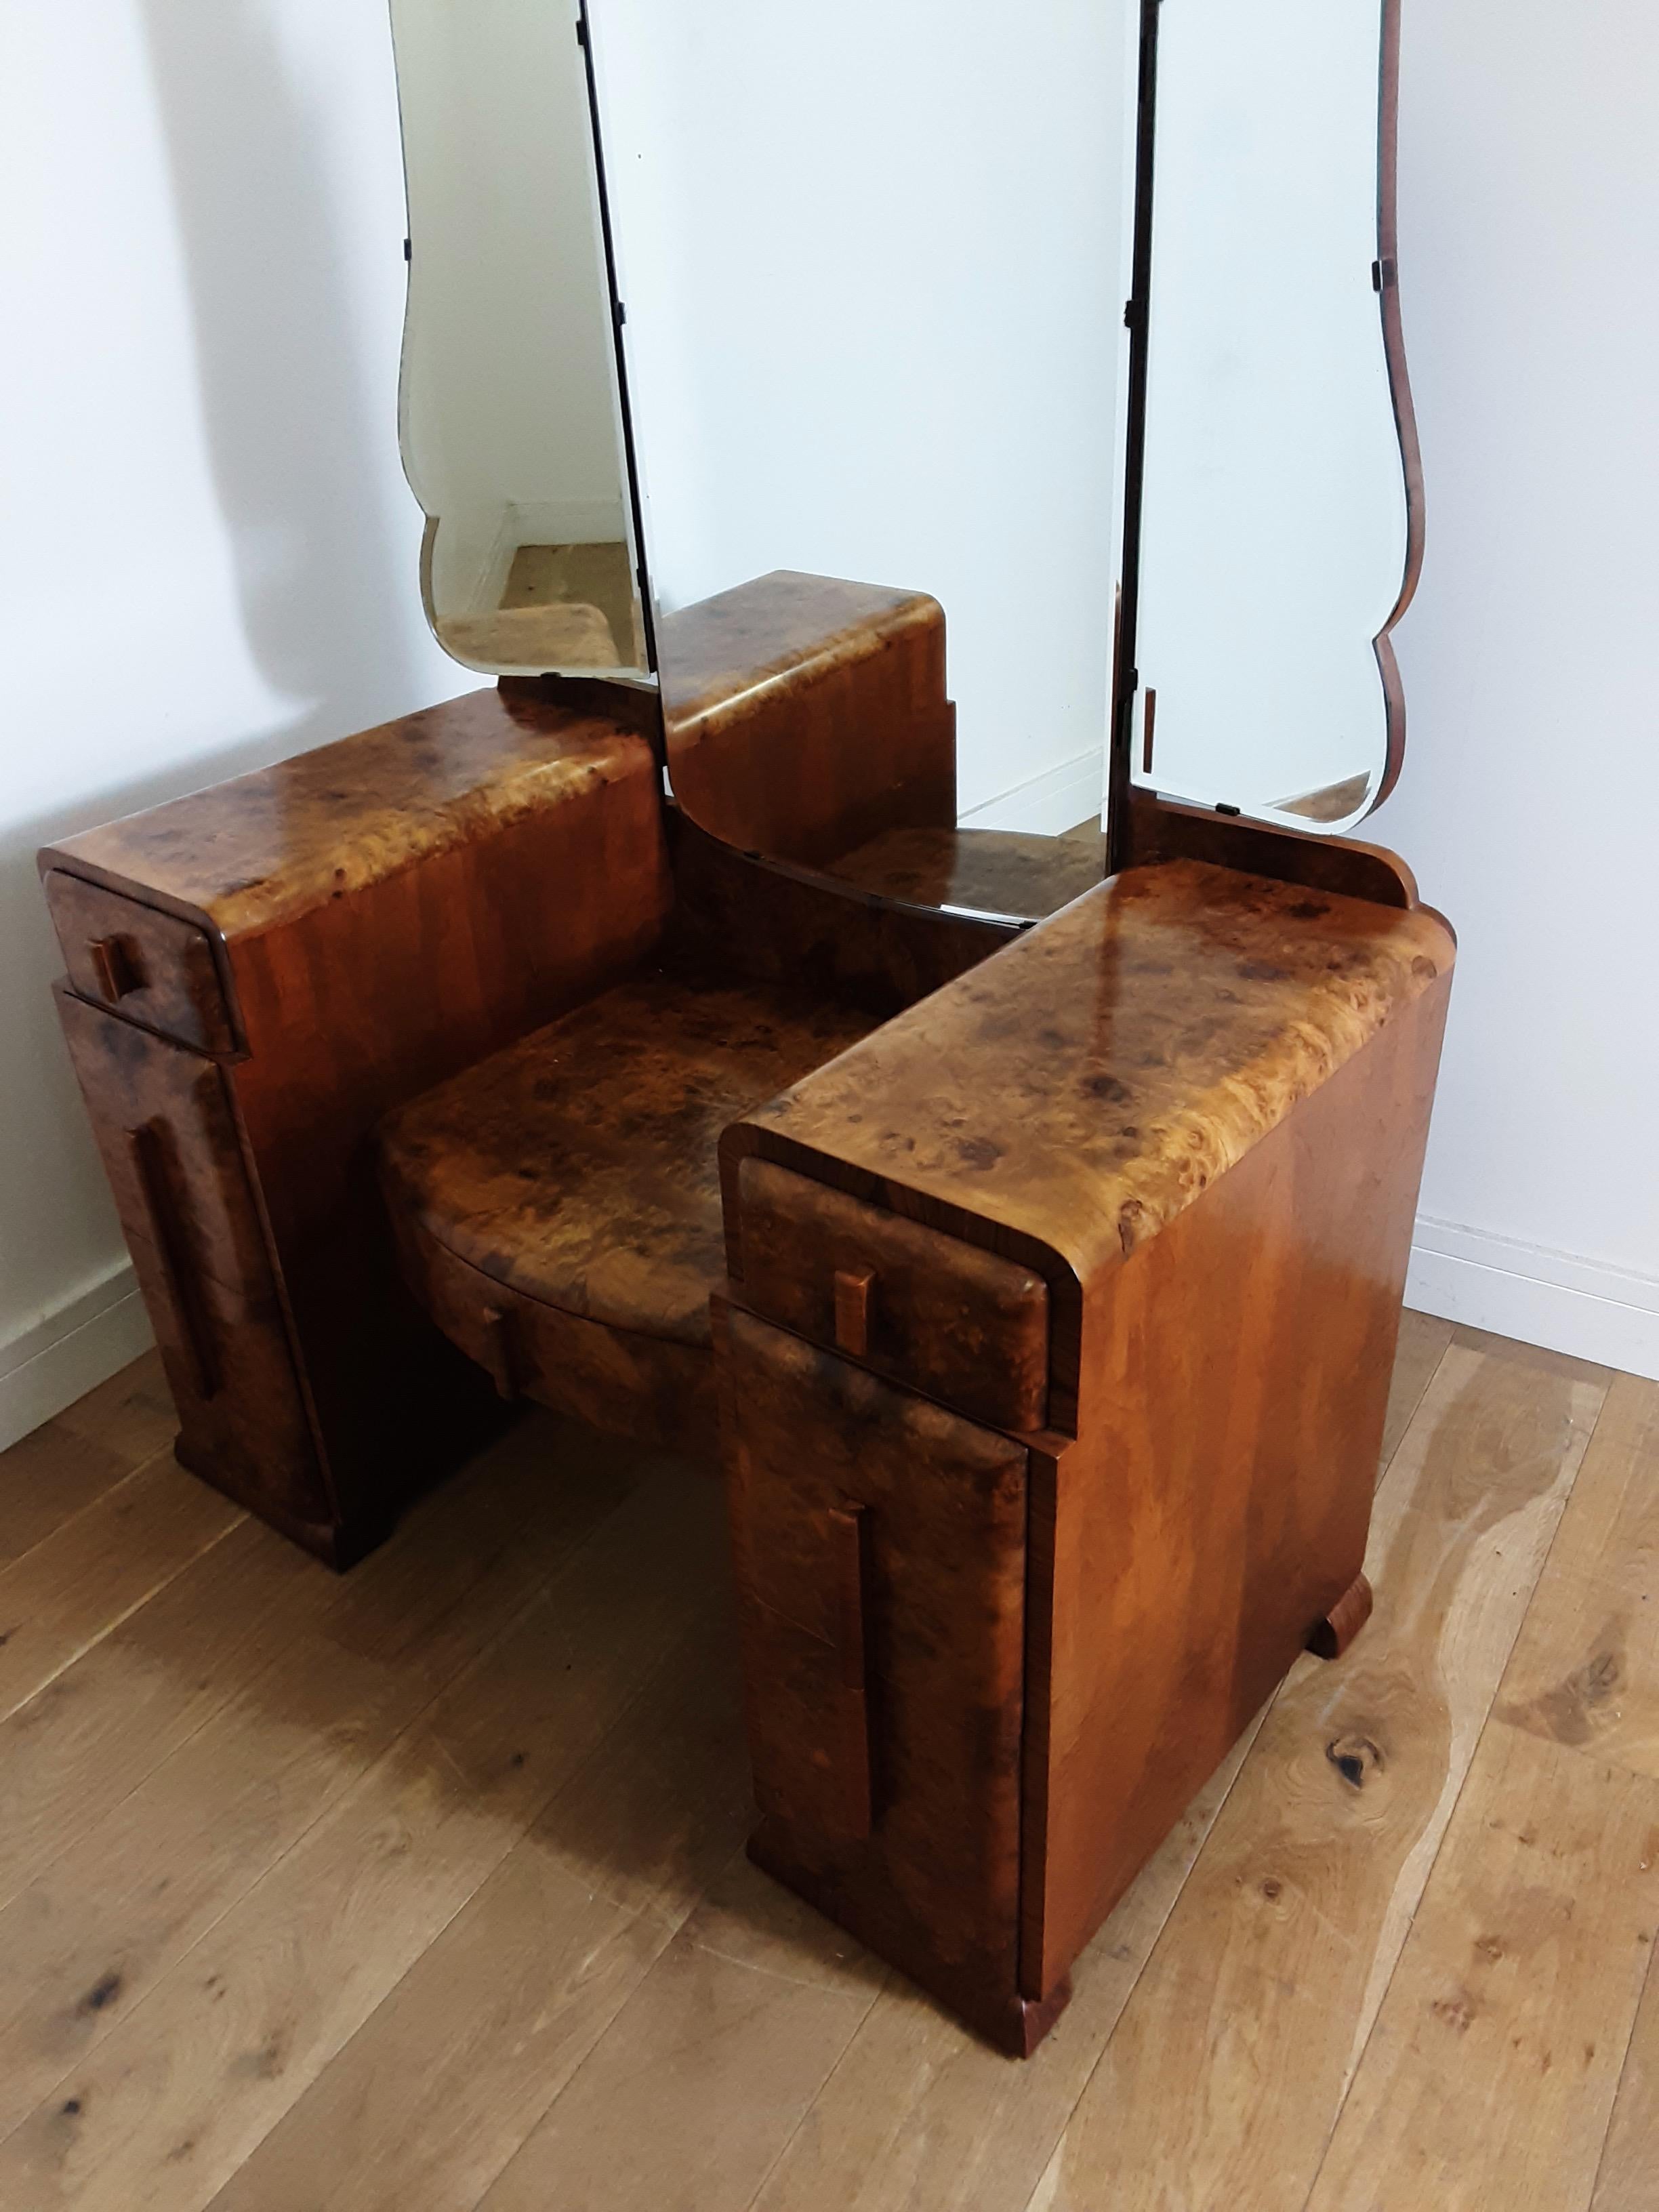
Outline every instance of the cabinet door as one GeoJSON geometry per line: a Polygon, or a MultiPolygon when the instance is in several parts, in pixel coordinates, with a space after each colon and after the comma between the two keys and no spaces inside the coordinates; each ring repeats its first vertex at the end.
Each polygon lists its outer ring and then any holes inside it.
{"type": "Polygon", "coordinates": [[[761,1824],[754,1856],[872,1946],[1000,2036],[1017,1999],[1027,1475],[1026,1449],[739,1310],[724,1315],[720,1351],[734,1547],[742,1607],[748,1717],[761,1824]]]}
{"type": "Polygon", "coordinates": [[[180,1456],[191,1468],[300,1537],[325,1528],[334,1517],[300,1390],[276,1281],[220,1066],[59,992],[59,1012],[181,1421],[180,1456]]]}

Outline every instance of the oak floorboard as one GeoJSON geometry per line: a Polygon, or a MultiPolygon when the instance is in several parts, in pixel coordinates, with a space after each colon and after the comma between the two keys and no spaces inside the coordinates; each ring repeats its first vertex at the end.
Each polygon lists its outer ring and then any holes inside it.
{"type": "Polygon", "coordinates": [[[0,2144],[0,2202],[52,2212],[200,2212],[505,1856],[542,1807],[599,1743],[710,1599],[725,1553],[714,1488],[672,1465],[650,1477],[603,1523],[572,1571],[541,1593],[487,1650],[0,2144]]]}
{"type": "Polygon", "coordinates": [[[1499,1694],[1497,1716],[1514,1726],[1659,1779],[1659,1384],[1620,1375],[1615,1380],[1499,1694]]]}
{"type": "Polygon", "coordinates": [[[52,1424],[84,1440],[112,1450],[130,1469],[173,1445],[179,1423],[158,1349],[152,1347],[59,1414],[52,1424]]]}
{"type": "Polygon", "coordinates": [[[753,1814],[729,1619],[723,1609],[699,1622],[593,1755],[218,2195],[210,2212],[276,2212],[276,2208],[326,2204],[331,2212],[470,2212],[649,1971],[738,1845],[753,1814]]]}
{"type": "Polygon", "coordinates": [[[481,2203],[481,2212],[544,2212],[553,2205],[583,2211],[744,2212],[868,2012],[887,1972],[852,1940],[739,1856],[732,1860],[481,2203]]]}
{"type": "Polygon", "coordinates": [[[1309,2203],[1308,2212],[1584,2212],[1659,1924],[1659,1784],[1494,1721],[1486,1732],[1309,2203]]]}
{"type": "Polygon", "coordinates": [[[0,1573],[0,1721],[12,1713],[246,1517],[241,1509],[185,1472],[167,1453],[139,1466],[0,1573]]]}
{"type": "Polygon", "coordinates": [[[1285,2212],[1311,2187],[1355,2063],[1387,1987],[1610,1378],[1604,1370],[1519,1347],[1462,1339],[1449,1346],[1380,1489],[1367,1569],[1378,1593],[1376,1617],[1345,1658],[1328,1667],[1304,1660],[1279,1694],[1031,2203],[1059,2212],[1091,2212],[1102,2203],[1133,2203],[1137,2212],[1285,2212]]]}
{"type": "Polygon", "coordinates": [[[1402,1313],[1379,1459],[1379,1480],[1387,1470],[1453,1338],[1453,1323],[1407,1308],[1402,1313]]]}
{"type": "Polygon", "coordinates": [[[85,1437],[64,1425],[61,1417],[38,1427],[0,1454],[0,1569],[10,1566],[71,1518],[125,1478],[137,1463],[111,1443],[85,1437]]]}
{"type": "Polygon", "coordinates": [[[1141,1972],[1261,1723],[1260,1716],[1149,1863],[1075,1966],[1073,2000],[1037,2053],[1022,2066],[994,2051],[898,1976],[892,1977],[799,2126],[756,2203],[755,2212],[1021,2212],[1141,1972]]]}
{"type": "Polygon", "coordinates": [[[1653,2212],[1659,2174],[1659,1973],[1650,1961],[1645,1985],[1626,2058],[1589,2206],[1589,2212],[1653,2212]]]}
{"type": "Polygon", "coordinates": [[[125,1796],[64,1848],[0,1913],[0,2136],[13,2128],[376,1759],[446,1682],[478,1656],[550,1575],[572,1568],[581,1540],[628,1493],[639,1473],[625,1454],[604,1457],[550,1423],[527,1425],[416,1509],[393,1538],[345,1581],[317,1568],[290,1590],[282,1654],[231,1683],[225,1702],[125,1796]]]}

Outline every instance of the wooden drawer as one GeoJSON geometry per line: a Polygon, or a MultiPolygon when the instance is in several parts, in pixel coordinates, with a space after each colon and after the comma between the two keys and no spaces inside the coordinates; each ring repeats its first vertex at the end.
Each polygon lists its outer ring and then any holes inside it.
{"type": "Polygon", "coordinates": [[[295,1534],[324,1529],[335,1517],[300,1389],[278,1288],[241,1152],[223,1071],[216,1064],[100,1012],[59,987],[59,1012],[181,1421],[180,1459],[295,1534]]]}
{"type": "Polygon", "coordinates": [[[1017,1263],[866,1204],[774,1164],[750,1158],[741,1162],[737,1182],[744,1301],[759,1313],[985,1421],[1021,1432],[1042,1429],[1048,1412],[1048,1295],[1043,1279],[1017,1263]]]}
{"type": "Polygon", "coordinates": [[[747,1711],[757,1795],[764,1820],[755,1854],[928,1984],[968,2009],[988,1990],[1000,1993],[988,2029],[1016,2016],[1029,1450],[1021,1443],[969,1421],[732,1308],[716,1322],[729,1423],[729,1507],[741,1611],[747,1711]]]}
{"type": "Polygon", "coordinates": [[[173,915],[140,903],[60,869],[52,869],[45,877],[45,891],[70,979],[78,995],[192,1048],[217,1054],[232,1051],[236,1042],[210,940],[204,930],[173,915]]]}

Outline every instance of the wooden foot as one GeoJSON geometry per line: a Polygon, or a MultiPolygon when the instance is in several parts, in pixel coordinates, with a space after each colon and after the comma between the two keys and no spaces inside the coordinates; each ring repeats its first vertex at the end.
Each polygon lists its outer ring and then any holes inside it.
{"type": "Polygon", "coordinates": [[[1358,1576],[1328,1613],[1309,1633],[1305,1649],[1322,1659],[1331,1660],[1342,1656],[1370,1617],[1374,1602],[1372,1589],[1364,1573],[1358,1576]]]}

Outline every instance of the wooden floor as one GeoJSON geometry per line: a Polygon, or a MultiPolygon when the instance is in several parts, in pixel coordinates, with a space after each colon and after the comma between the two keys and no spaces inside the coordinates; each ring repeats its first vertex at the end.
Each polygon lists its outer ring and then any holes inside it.
{"type": "Polygon", "coordinates": [[[1659,2203],[1659,1387],[1408,1316],[1370,1559],[1377,1615],[1344,1662],[1303,1662],[1080,1963],[1073,2006],[1029,2066],[997,2058],[745,1863],[746,1780],[732,1679],[719,1501],[706,1480],[538,1419],[427,1502],[381,1553],[340,1582],[175,1468],[166,1395],[146,1360],[0,1458],[0,2208],[110,2212],[1650,2212],[1659,2203]]]}

